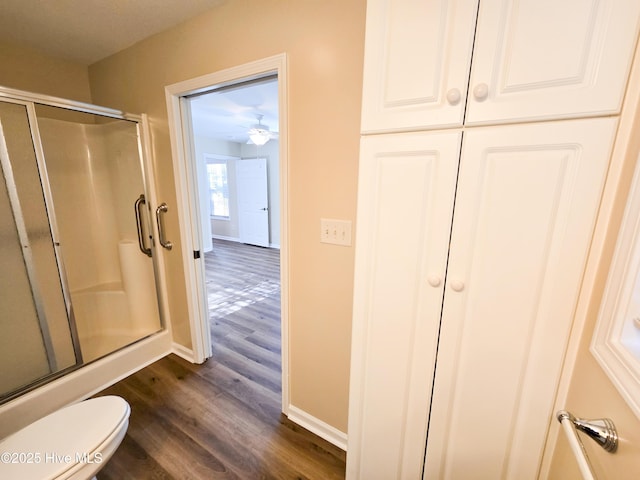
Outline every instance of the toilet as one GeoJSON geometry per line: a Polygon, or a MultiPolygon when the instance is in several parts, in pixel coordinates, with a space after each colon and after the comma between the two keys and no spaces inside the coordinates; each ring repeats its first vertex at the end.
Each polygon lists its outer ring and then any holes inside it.
{"type": "Polygon", "coordinates": [[[128,428],[130,407],[125,400],[117,396],[103,396],[84,401],[65,407],[37,421],[0,441],[0,480],[87,480],[95,477],[96,473],[103,467],[119,446],[128,428]]]}

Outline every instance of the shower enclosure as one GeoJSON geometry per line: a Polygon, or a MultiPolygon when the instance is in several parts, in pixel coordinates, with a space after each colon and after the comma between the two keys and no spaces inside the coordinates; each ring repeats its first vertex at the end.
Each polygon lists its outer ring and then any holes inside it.
{"type": "Polygon", "coordinates": [[[151,213],[145,181],[140,118],[105,109],[79,104],[72,106],[51,102],[0,96],[0,265],[0,403],[162,330],[154,264],[156,249],[151,221],[165,210],[151,213]]]}

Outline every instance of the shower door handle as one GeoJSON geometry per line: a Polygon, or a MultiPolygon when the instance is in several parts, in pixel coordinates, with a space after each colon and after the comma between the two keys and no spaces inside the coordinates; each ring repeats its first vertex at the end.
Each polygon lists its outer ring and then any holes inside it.
{"type": "Polygon", "coordinates": [[[142,193],[134,203],[136,221],[138,238],[139,245],[140,251],[149,257],[153,256],[151,248],[146,247],[144,243],[144,235],[142,225],[142,217],[141,206],[146,204],[145,197],[142,193]]]}
{"type": "Polygon", "coordinates": [[[168,210],[166,203],[162,203],[161,205],[157,207],[156,212],[156,219],[158,228],[159,238],[159,242],[161,246],[168,250],[172,250],[172,242],[166,240],[164,230],[164,224],[161,217],[161,213],[166,213],[168,210]]]}

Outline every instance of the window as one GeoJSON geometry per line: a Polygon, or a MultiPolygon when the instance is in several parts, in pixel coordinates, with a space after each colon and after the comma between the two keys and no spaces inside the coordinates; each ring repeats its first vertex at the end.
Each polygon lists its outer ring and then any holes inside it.
{"type": "Polygon", "coordinates": [[[207,171],[210,194],[211,216],[229,219],[229,190],[228,185],[227,160],[208,160],[207,165],[207,171]]]}

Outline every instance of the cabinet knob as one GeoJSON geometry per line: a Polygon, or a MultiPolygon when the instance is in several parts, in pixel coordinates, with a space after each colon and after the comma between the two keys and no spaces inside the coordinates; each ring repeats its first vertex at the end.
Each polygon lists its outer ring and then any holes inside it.
{"type": "Polygon", "coordinates": [[[465,287],[464,282],[457,280],[455,280],[451,282],[450,285],[453,290],[457,292],[460,292],[465,289],[463,288],[465,287]]]}
{"type": "Polygon", "coordinates": [[[460,90],[456,88],[452,88],[447,92],[446,96],[447,100],[450,105],[457,105],[459,102],[461,98],[461,94],[460,90]]]}
{"type": "Polygon", "coordinates": [[[488,85],[485,83],[481,83],[477,85],[476,85],[473,90],[473,94],[476,100],[480,101],[484,101],[488,96],[489,90],[488,85]]]}
{"type": "Polygon", "coordinates": [[[429,284],[433,287],[437,287],[440,286],[441,282],[441,277],[437,275],[429,275],[427,279],[429,284]]]}

